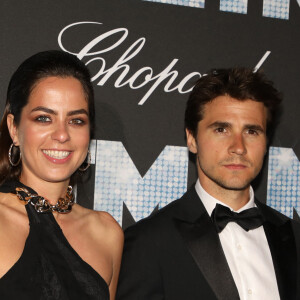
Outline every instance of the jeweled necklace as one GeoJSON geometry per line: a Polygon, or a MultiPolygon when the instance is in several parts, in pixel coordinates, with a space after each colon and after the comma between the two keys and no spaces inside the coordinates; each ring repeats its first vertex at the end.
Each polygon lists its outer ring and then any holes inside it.
{"type": "Polygon", "coordinates": [[[58,201],[55,205],[51,205],[48,200],[43,197],[38,195],[39,194],[33,194],[29,192],[26,188],[20,187],[16,187],[15,192],[18,198],[26,204],[30,203],[35,209],[38,213],[55,212],[65,214],[70,212],[74,203],[74,198],[72,186],[68,186],[67,192],[65,198],[59,198],[58,201]]]}

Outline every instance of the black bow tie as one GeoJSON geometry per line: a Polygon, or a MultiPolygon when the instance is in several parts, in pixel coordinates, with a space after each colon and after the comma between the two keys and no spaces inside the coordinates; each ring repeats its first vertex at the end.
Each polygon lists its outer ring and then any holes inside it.
{"type": "Polygon", "coordinates": [[[216,206],[212,213],[211,217],[218,233],[219,233],[226,227],[227,223],[231,222],[235,222],[240,225],[243,229],[247,231],[260,227],[263,223],[263,218],[259,211],[257,207],[250,208],[238,213],[231,211],[229,208],[219,204],[216,204],[216,206]]]}

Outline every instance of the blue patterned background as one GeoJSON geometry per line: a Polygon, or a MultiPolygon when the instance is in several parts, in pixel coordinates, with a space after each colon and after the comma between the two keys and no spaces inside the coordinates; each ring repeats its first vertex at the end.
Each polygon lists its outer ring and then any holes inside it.
{"type": "MultiPolygon", "coordinates": [[[[289,19],[289,14],[290,0],[263,0],[263,10],[262,15],[265,17],[284,19],[289,19]]],[[[245,14],[247,13],[248,1],[246,0],[220,0],[220,11],[245,14]]],[[[158,2],[165,4],[169,4],[186,6],[198,8],[205,8],[205,0],[145,0],[143,1],[158,2]]],[[[299,4],[300,0],[297,0],[299,4]]]]}
{"type": "Polygon", "coordinates": [[[271,147],[269,153],[268,181],[268,185],[267,204],[289,217],[293,219],[293,209],[295,208],[298,213],[300,213],[300,202],[296,200],[300,198],[300,163],[297,157],[292,149],[288,148],[275,147],[271,147]]]}
{"type": "Polygon", "coordinates": [[[188,159],[188,151],[186,147],[166,146],[142,179],[132,160],[121,142],[118,142],[98,140],[93,142],[91,146],[91,154],[95,159],[91,162],[96,162],[95,186],[94,201],[94,209],[107,211],[113,215],[118,222],[122,223],[123,201],[136,221],[148,216],[154,210],[156,206],[162,207],[169,203],[173,200],[181,197],[187,189],[188,159]]]}
{"type": "MultiPolygon", "coordinates": [[[[136,221],[148,216],[157,206],[160,208],[183,195],[187,188],[188,164],[188,150],[186,147],[170,146],[166,146],[145,175],[141,177],[132,160],[121,142],[93,140],[90,147],[92,158],[92,163],[96,164],[95,184],[94,205],[94,209],[107,211],[113,215],[120,224],[122,224],[123,201],[136,221]]],[[[293,209],[300,213],[300,202],[296,200],[300,198],[300,162],[291,148],[269,147],[268,178],[267,204],[289,217],[293,219],[293,209]]]]}

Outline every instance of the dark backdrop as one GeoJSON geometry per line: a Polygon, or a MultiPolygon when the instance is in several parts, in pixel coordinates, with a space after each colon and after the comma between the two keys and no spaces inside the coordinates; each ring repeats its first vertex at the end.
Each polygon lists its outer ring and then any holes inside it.
{"type": "Polygon", "coordinates": [[[193,162],[188,160],[184,131],[183,115],[188,93],[195,80],[211,68],[238,66],[255,67],[266,53],[271,51],[261,67],[284,95],[284,111],[261,175],[254,185],[257,197],[291,217],[297,218],[300,210],[299,189],[300,167],[299,163],[300,147],[299,142],[300,56],[299,32],[300,26],[300,8],[297,0],[291,0],[284,14],[274,17],[276,12],[280,11],[280,3],[285,4],[289,1],[277,1],[278,6],[268,8],[265,1],[248,1],[246,13],[232,13],[234,1],[222,1],[210,0],[205,2],[204,8],[165,4],[136,0],[62,0],[58,1],[40,0],[17,1],[13,0],[3,0],[0,4],[1,69],[0,76],[0,108],[3,112],[9,78],[20,63],[26,58],[39,51],[51,49],[61,49],[76,54],[87,64],[94,78],[93,82],[96,96],[96,132],[91,145],[93,165],[78,188],[78,202],[87,207],[109,211],[125,227],[180,196],[196,179],[196,170],[193,162]],[[225,3],[228,11],[223,12],[225,3]]]}

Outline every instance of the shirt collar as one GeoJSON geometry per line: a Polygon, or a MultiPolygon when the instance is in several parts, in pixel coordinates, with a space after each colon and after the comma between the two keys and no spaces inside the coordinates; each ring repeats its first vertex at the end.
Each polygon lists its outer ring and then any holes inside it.
{"type": "MultiPolygon", "coordinates": [[[[205,208],[210,216],[211,215],[214,208],[215,208],[216,204],[220,204],[224,206],[229,207],[232,211],[234,210],[224,203],[215,198],[206,192],[201,185],[199,179],[198,179],[195,186],[196,191],[198,195],[205,207],[205,208]]],[[[236,211],[236,212],[240,212],[244,210],[249,208],[256,207],[255,203],[254,202],[254,192],[252,187],[250,185],[249,193],[250,199],[243,207],[236,211]]]]}

